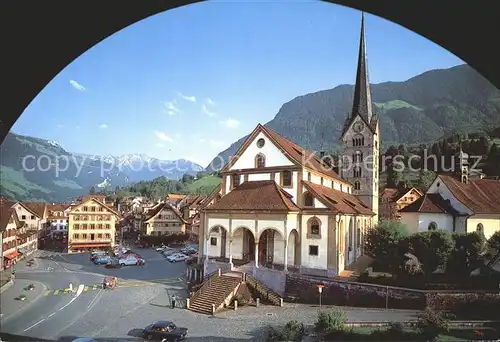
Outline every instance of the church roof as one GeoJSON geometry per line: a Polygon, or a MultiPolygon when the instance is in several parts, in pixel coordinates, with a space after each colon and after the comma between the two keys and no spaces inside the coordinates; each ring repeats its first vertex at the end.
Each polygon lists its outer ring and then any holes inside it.
{"type": "Polygon", "coordinates": [[[316,172],[348,184],[349,182],[338,175],[332,168],[332,166],[328,165],[315,154],[285,138],[273,130],[265,126],[258,124],[257,126],[230,161],[222,170],[222,173],[226,171],[237,161],[241,154],[243,154],[246,148],[253,140],[260,131],[267,136],[276,146],[279,149],[292,161],[297,165],[304,167],[316,172]]]}
{"type": "Polygon", "coordinates": [[[412,203],[405,207],[400,210],[401,213],[405,212],[408,213],[436,213],[449,214],[455,216],[459,215],[459,212],[454,209],[449,200],[445,200],[440,194],[426,194],[421,197],[412,203]]]}
{"type": "Polygon", "coordinates": [[[367,206],[359,199],[354,195],[307,181],[303,181],[303,183],[307,189],[325,205],[331,210],[336,213],[360,215],[358,214],[371,216],[375,215],[368,206],[367,206]]]}
{"type": "Polygon", "coordinates": [[[456,177],[449,175],[439,175],[439,179],[445,184],[455,198],[476,214],[500,214],[500,181],[493,179],[469,179],[467,183],[463,183],[456,177]]]}
{"type": "Polygon", "coordinates": [[[203,209],[209,211],[213,210],[244,211],[282,211],[287,212],[300,210],[292,200],[290,195],[278,186],[274,180],[264,180],[262,181],[247,181],[238,186],[226,195],[222,197],[219,201],[203,209]]]}

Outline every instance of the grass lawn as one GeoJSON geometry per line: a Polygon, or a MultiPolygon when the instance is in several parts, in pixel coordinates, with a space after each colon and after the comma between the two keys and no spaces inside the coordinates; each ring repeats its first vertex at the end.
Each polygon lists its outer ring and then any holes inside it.
{"type": "Polygon", "coordinates": [[[200,189],[204,187],[206,188],[208,187],[214,189],[221,183],[221,178],[214,176],[206,176],[195,181],[187,186],[187,191],[190,193],[196,193],[198,189],[200,189]]]}

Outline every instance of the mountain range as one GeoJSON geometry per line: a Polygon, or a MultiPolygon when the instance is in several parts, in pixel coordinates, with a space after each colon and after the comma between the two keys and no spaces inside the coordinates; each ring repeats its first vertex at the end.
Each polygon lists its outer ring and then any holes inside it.
{"type": "MultiPolygon", "coordinates": [[[[500,124],[500,91],[468,65],[460,65],[455,67],[428,71],[403,82],[387,82],[371,85],[374,110],[380,117],[381,143],[383,150],[394,144],[416,144],[434,141],[444,136],[462,131],[472,131],[477,132],[500,124]]],[[[340,136],[345,120],[352,107],[354,85],[340,85],[335,88],[299,96],[284,104],[273,119],[265,125],[295,143],[313,151],[334,151],[338,149],[340,136]]],[[[248,136],[244,136],[218,155],[206,168],[208,172],[217,170],[235,154],[248,136]]]]}
{"type": "Polygon", "coordinates": [[[77,196],[88,193],[93,186],[96,190],[135,183],[142,180],[150,180],[162,176],[172,179],[180,179],[185,174],[195,175],[204,168],[188,160],[183,159],[168,161],[150,157],[146,155],[134,154],[119,156],[102,156],[68,152],[55,141],[20,135],[10,132],[0,146],[0,177],[1,183],[0,194],[18,200],[56,202],[67,201],[77,196]]]}

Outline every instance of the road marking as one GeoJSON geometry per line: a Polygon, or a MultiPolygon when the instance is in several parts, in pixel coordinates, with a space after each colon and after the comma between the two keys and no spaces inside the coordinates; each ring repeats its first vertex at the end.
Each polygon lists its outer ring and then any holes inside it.
{"type": "Polygon", "coordinates": [[[55,295],[59,294],[60,291],[59,290],[55,290],[53,294],[55,295]]]}
{"type": "Polygon", "coordinates": [[[46,317],[49,318],[55,315],[55,312],[52,313],[48,316],[46,317]]]}
{"type": "Polygon", "coordinates": [[[87,286],[85,286],[84,289],[85,292],[88,291],[89,287],[87,286]]]}
{"type": "Polygon", "coordinates": [[[96,302],[97,299],[102,292],[102,289],[100,289],[95,296],[91,301],[88,306],[87,309],[90,309],[92,305],[96,302]]]}
{"type": "Polygon", "coordinates": [[[44,317],[43,319],[42,319],[36,323],[24,330],[24,332],[28,331],[29,330],[43,322],[45,319],[44,317]]]}
{"type": "Polygon", "coordinates": [[[44,294],[44,296],[48,296],[52,291],[53,290],[47,290],[44,294]]]}

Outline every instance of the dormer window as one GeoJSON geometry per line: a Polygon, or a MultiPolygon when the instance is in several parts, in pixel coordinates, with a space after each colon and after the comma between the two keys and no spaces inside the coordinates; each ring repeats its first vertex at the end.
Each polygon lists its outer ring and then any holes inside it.
{"type": "Polygon", "coordinates": [[[307,191],[304,195],[304,206],[307,207],[314,207],[314,197],[308,192],[307,191]]]}
{"type": "Polygon", "coordinates": [[[256,155],[255,160],[255,167],[258,168],[264,168],[265,166],[265,161],[266,163],[265,156],[262,154],[260,153],[256,155]]]}

